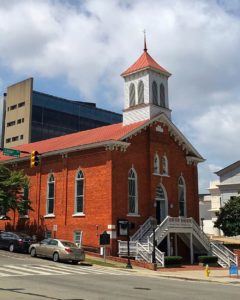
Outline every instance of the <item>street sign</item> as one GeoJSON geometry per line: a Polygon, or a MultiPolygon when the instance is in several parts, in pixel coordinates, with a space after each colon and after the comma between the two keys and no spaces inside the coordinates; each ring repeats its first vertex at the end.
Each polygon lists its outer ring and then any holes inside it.
{"type": "Polygon", "coordinates": [[[109,234],[105,231],[101,234],[100,235],[100,245],[110,245],[110,234],[109,234]]]}
{"type": "Polygon", "coordinates": [[[57,224],[53,225],[53,231],[56,232],[57,230],[57,225],[55,225],[57,224]]]}
{"type": "Polygon", "coordinates": [[[20,151],[18,150],[7,148],[3,148],[3,155],[9,156],[20,157],[20,151]]]}

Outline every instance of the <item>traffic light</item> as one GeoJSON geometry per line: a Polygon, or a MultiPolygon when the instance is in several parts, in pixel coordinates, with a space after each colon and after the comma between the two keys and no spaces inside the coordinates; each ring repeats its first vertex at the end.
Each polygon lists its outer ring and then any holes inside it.
{"type": "Polygon", "coordinates": [[[39,165],[39,155],[38,151],[35,151],[35,150],[31,152],[30,166],[33,167],[35,167],[39,165]]]}

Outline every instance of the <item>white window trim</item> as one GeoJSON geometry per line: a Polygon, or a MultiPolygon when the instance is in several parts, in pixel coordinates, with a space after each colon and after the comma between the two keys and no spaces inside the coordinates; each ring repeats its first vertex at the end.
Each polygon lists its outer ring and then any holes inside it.
{"type": "Polygon", "coordinates": [[[167,217],[168,215],[168,205],[169,205],[168,201],[168,197],[166,189],[162,183],[160,183],[158,187],[161,187],[164,193],[165,199],[160,199],[162,198],[155,197],[155,201],[165,201],[165,213],[167,217]]]}
{"type": "Polygon", "coordinates": [[[136,170],[135,170],[133,166],[129,171],[128,174],[128,214],[133,215],[138,215],[138,178],[136,170]],[[129,174],[131,171],[132,170],[135,175],[135,187],[136,191],[134,192],[136,192],[135,199],[135,212],[132,213],[130,212],[129,211],[130,208],[129,203],[130,205],[129,200],[129,174]]]}
{"type": "Polygon", "coordinates": [[[142,216],[136,213],[128,213],[127,216],[130,217],[140,217],[142,216]]]}
{"type": "MultiPolygon", "coordinates": [[[[165,154],[162,158],[162,161],[164,159],[166,166],[166,173],[164,173],[162,172],[163,177],[164,176],[169,175],[169,169],[168,160],[166,155],[165,154]]],[[[163,170],[163,166],[162,164],[162,168],[163,170]]]]}
{"type": "Polygon", "coordinates": [[[78,246],[79,247],[83,246],[82,245],[82,241],[83,231],[79,230],[75,230],[73,234],[73,238],[74,244],[75,242],[78,246]],[[75,236],[78,232],[80,235],[80,240],[78,244],[75,240],[75,236]]]}
{"type": "Polygon", "coordinates": [[[160,174],[160,162],[158,154],[157,153],[154,155],[154,159],[153,164],[154,170],[153,174],[160,174]],[[157,160],[157,168],[156,169],[158,170],[155,170],[156,165],[155,164],[155,160],[157,160]],[[155,172],[156,171],[158,172],[155,172]]]}
{"type": "Polygon", "coordinates": [[[19,218],[22,219],[29,219],[29,215],[20,215],[19,218]]]}
{"type": "MultiPolygon", "coordinates": [[[[178,179],[178,191],[179,189],[179,181],[181,178],[183,182],[184,194],[184,216],[180,216],[183,217],[187,217],[187,205],[186,201],[187,203],[186,196],[186,185],[184,177],[181,175],[178,179]]],[[[179,193],[178,195],[178,206],[180,202],[179,199],[179,193]]]]}
{"type": "Polygon", "coordinates": [[[71,215],[74,217],[84,217],[86,215],[83,213],[75,213],[71,215]]]}
{"type": "Polygon", "coordinates": [[[44,215],[44,218],[55,218],[55,214],[53,212],[52,214],[48,214],[44,215]]]}
{"type": "Polygon", "coordinates": [[[55,187],[56,189],[55,181],[56,183],[55,178],[55,177],[53,173],[51,173],[48,175],[47,188],[47,196],[46,211],[46,215],[43,217],[47,217],[49,216],[53,217],[53,216],[55,217],[54,211],[55,209],[55,187]],[[49,199],[53,199],[51,198],[49,198],[49,183],[54,183],[54,190],[53,205],[53,213],[49,213],[49,199]],[[54,179],[54,181],[51,182],[49,181],[51,177],[52,175],[54,179]]]}
{"type": "Polygon", "coordinates": [[[80,169],[79,169],[76,174],[75,179],[75,193],[74,198],[75,196],[74,203],[74,214],[71,216],[82,216],[84,215],[85,217],[84,211],[85,189],[85,177],[84,172],[80,169]],[[82,180],[83,182],[83,196],[82,194],[83,200],[83,205],[82,212],[77,212],[77,181],[80,180],[78,181],[82,180]],[[79,172],[82,172],[83,176],[83,178],[82,179],[78,179],[77,176],[79,172]]]}

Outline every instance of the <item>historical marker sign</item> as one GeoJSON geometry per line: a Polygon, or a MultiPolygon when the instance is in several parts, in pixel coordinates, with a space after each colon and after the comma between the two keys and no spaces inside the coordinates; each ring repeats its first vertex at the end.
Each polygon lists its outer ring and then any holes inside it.
{"type": "Polygon", "coordinates": [[[109,245],[110,243],[110,233],[109,235],[106,231],[101,234],[100,235],[100,244],[101,246],[105,245],[109,245]]]}

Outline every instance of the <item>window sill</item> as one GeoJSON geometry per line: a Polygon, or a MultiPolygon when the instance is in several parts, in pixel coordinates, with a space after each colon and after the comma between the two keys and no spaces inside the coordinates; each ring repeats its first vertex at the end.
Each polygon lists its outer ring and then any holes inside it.
{"type": "Polygon", "coordinates": [[[130,213],[126,215],[129,217],[142,217],[138,214],[130,213]]]}
{"type": "Polygon", "coordinates": [[[153,175],[161,177],[171,177],[167,174],[153,173],[153,175]]]}
{"type": "Polygon", "coordinates": [[[75,213],[71,216],[76,217],[84,217],[86,215],[83,213],[75,213]]]}
{"type": "Polygon", "coordinates": [[[43,216],[45,217],[43,218],[55,218],[55,214],[47,214],[43,216]]]}
{"type": "Polygon", "coordinates": [[[27,215],[20,215],[19,218],[22,219],[29,219],[29,216],[27,215]]]}

